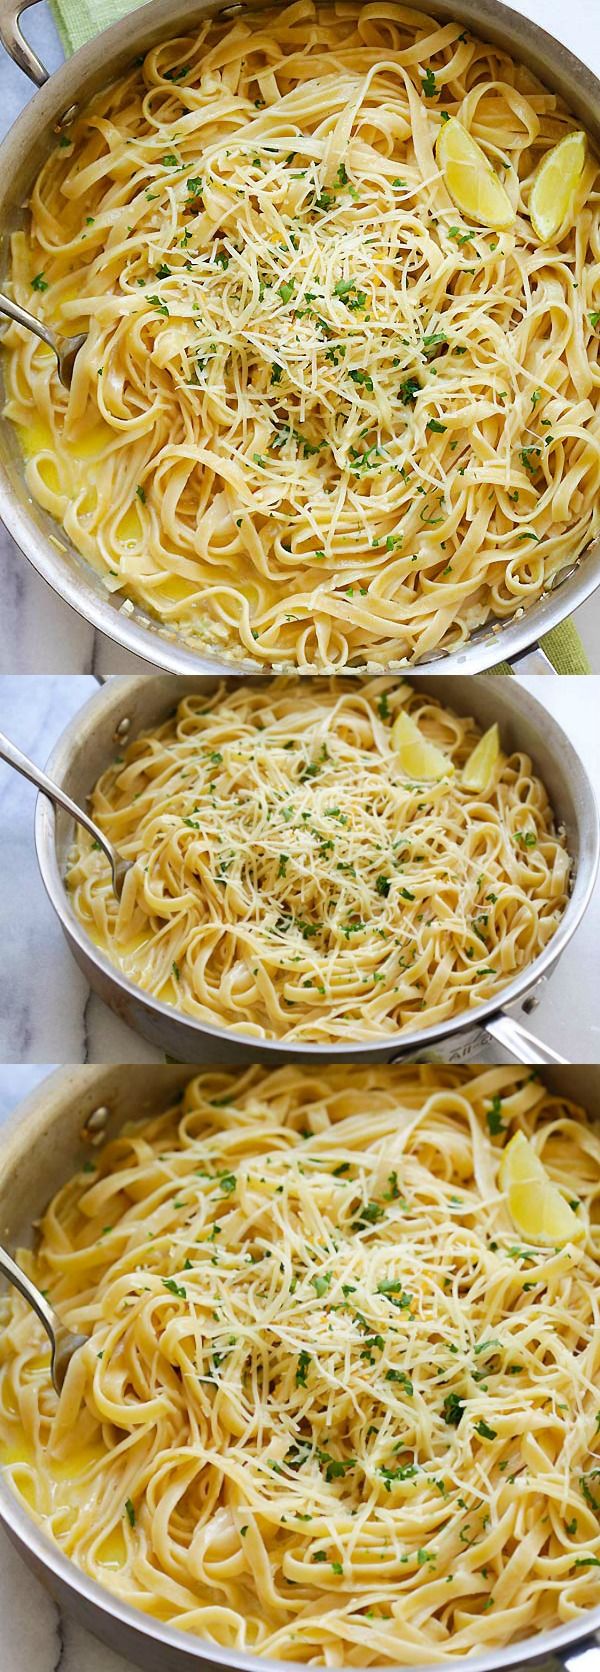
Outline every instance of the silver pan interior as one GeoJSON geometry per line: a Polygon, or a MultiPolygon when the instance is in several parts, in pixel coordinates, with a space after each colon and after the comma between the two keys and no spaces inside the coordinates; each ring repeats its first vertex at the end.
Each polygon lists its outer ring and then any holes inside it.
{"type": "MultiPolygon", "coordinates": [[[[189,1067],[119,1066],[59,1070],[19,1107],[4,1128],[0,1164],[0,1239],[10,1247],[32,1241],[31,1226],[57,1188],[80,1166],[89,1148],[81,1130],[94,1110],[105,1105],[110,1113],[105,1133],[111,1137],[126,1118],[145,1117],[166,1107],[193,1071],[189,1067]]],[[[30,1568],[68,1612],[113,1648],[150,1672],[192,1672],[192,1668],[232,1668],[245,1672],[286,1671],[281,1663],[218,1647],[153,1620],[113,1597],[69,1562],[40,1530],[17,1499],[0,1472],[0,1522],[30,1568]]],[[[552,1632],[517,1643],[505,1649],[454,1663],[470,1672],[496,1672],[497,1668],[536,1666],[543,1672],[599,1672],[600,1607],[552,1632]]],[[[554,1088],[588,1107],[600,1104],[600,1066],[545,1069],[544,1078],[554,1088]]],[[[419,1672],[434,1672],[434,1667],[421,1667],[419,1672]]]]}
{"type": "MultiPolygon", "coordinates": [[[[43,881],[73,953],[93,988],[129,1025],[178,1060],[199,1061],[262,1059],[271,1060],[381,1060],[432,1046],[503,1011],[506,1005],[523,997],[554,964],[579,923],[594,886],[599,850],[598,813],[590,781],[571,743],[544,707],[513,679],[418,676],[420,686],[459,712],[473,714],[483,730],[498,719],[505,748],[527,751],[546,786],[559,824],[564,824],[573,864],[572,892],[558,930],[545,950],[506,988],[503,995],[438,1026],[413,1031],[377,1044],[305,1045],[277,1040],[260,1040],[186,1018],[133,985],[87,937],[73,911],[62,881],[73,828],[65,814],[57,816],[44,796],[38,799],[36,814],[36,845],[43,881]]],[[[166,676],[142,677],[112,680],[87,703],[65,730],[48,763],[49,774],[81,805],[104,768],[110,763],[123,736],[123,722],[129,720],[130,737],[164,719],[187,689],[209,690],[216,683],[213,677],[199,676],[192,680],[166,676]]]]}
{"type": "MultiPolygon", "coordinates": [[[[117,23],[74,55],[29,102],[0,149],[0,283],[7,267],[9,232],[24,224],[30,188],[66,113],[84,102],[123,70],[141,48],[147,50],[168,35],[190,30],[199,19],[208,15],[234,16],[260,9],[259,0],[221,6],[213,0],[155,0],[117,23]]],[[[0,515],[26,556],[62,598],[109,637],[159,667],[175,673],[230,672],[233,664],[220,653],[201,655],[139,607],[127,614],[49,515],[32,500],[24,479],[23,464],[13,426],[0,420],[0,515]]],[[[600,147],[600,83],[586,67],[541,28],[496,0],[412,0],[412,11],[425,11],[442,19],[458,18],[485,38],[502,44],[559,94],[600,147]]],[[[466,647],[448,654],[439,653],[421,668],[439,666],[441,654],[446,672],[477,672],[493,666],[499,659],[518,655],[584,602],[600,582],[600,540],[595,541],[581,562],[567,567],[547,595],[517,619],[480,629],[466,647]]],[[[19,9],[17,0],[0,0],[0,35],[4,15],[6,40],[10,17],[19,9]]]]}

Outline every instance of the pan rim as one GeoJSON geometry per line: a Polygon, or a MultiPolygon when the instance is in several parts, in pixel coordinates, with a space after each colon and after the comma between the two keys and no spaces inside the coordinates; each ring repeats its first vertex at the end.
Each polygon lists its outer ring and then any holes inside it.
{"type": "MultiPolygon", "coordinates": [[[[175,673],[192,672],[222,673],[283,668],[283,660],[258,665],[250,657],[220,652],[218,647],[204,652],[133,602],[130,610],[113,606],[110,593],[103,597],[101,579],[84,556],[68,543],[63,527],[52,519],[49,531],[41,526],[47,514],[33,503],[20,472],[21,460],[15,437],[6,441],[14,470],[0,458],[0,517],[16,540],[20,552],[66,604],[117,644],[145,658],[156,668],[175,673]]],[[[464,644],[409,663],[393,657],[380,671],[483,672],[502,660],[530,650],[544,634],[568,619],[600,586],[600,536],[569,567],[563,580],[549,580],[548,589],[518,617],[518,603],[512,615],[482,623],[464,644]]],[[[546,29],[498,0],[433,0],[414,0],[414,8],[442,19],[455,15],[483,37],[504,39],[509,50],[545,60],[534,72],[552,88],[566,78],[598,116],[581,118],[600,144],[600,80],[581,59],[546,29]]],[[[147,0],[146,4],[103,31],[64,62],[28,102],[0,146],[0,161],[10,179],[10,151],[25,148],[45,117],[49,128],[78,94],[83,79],[83,98],[90,96],[85,82],[97,61],[99,40],[112,65],[106,81],[116,72],[120,45],[126,41],[134,48],[155,25],[163,39],[170,29],[170,13],[183,11],[177,0],[147,0]]],[[[193,0],[193,9],[199,16],[261,11],[264,0],[236,0],[229,6],[221,0],[193,0]]],[[[308,672],[368,672],[369,653],[362,668],[322,670],[316,666],[308,672]]],[[[0,434],[7,433],[8,420],[0,417],[0,434]]],[[[283,6],[286,0],[270,0],[273,7],[283,6]]]]}
{"type": "MultiPolygon", "coordinates": [[[[92,1612],[92,1621],[80,1610],[88,1629],[101,1633],[101,1625],[96,1626],[95,1616],[118,1622],[129,1635],[123,1647],[126,1654],[130,1651],[129,1637],[142,1640],[134,1654],[150,1642],[174,1651],[177,1660],[192,1671],[197,1666],[224,1667],[238,1672],[306,1672],[305,1663],[275,1659],[225,1647],[180,1631],[121,1601],[64,1555],[20,1502],[0,1470],[0,1524],[19,1550],[24,1549],[37,1574],[41,1568],[44,1580],[68,1595],[70,1605],[73,1595],[92,1612]]],[[[117,1066],[108,1064],[56,1069],[13,1108],[2,1128],[9,1144],[0,1157],[0,1181],[26,1146],[29,1128],[34,1125],[44,1097],[50,1097],[52,1119],[57,1121],[66,1104],[77,1098],[79,1090],[90,1089],[117,1066]]],[[[560,1651],[578,1644],[580,1650],[597,1646],[600,1623],[600,1604],[549,1632],[535,1635],[475,1657],[456,1657],[455,1666],[469,1672],[500,1672],[501,1668],[538,1664],[557,1651],[561,1668],[560,1651]]],[[[189,1070],[192,1078],[198,1067],[184,1063],[175,1069],[163,1068],[164,1077],[172,1072],[174,1080],[189,1070]]],[[[419,1672],[440,1672],[442,1663],[434,1661],[419,1667],[419,1672]]],[[[369,1672],[390,1672],[390,1665],[373,1665],[369,1672]]],[[[416,1669],[415,1663],[407,1663],[405,1672],[416,1669]]]]}
{"type": "MultiPolygon", "coordinates": [[[[557,720],[532,693],[519,684],[520,703],[535,716],[567,759],[572,779],[578,782],[586,805],[575,807],[580,843],[590,846],[585,865],[590,869],[586,880],[579,863],[563,915],[553,936],[541,952],[492,998],[428,1028],[390,1034],[384,1038],[326,1042],[296,1041],[277,1036],[263,1037],[201,1021],[157,999],[130,980],[88,936],[73,909],[62,878],[56,844],[56,819],[53,807],[42,794],[38,796],[35,813],[35,845],[41,877],[49,899],[67,936],[74,940],[86,958],[98,966],[104,976],[131,999],[141,1001],[154,1020],[178,1024],[200,1042],[207,1037],[240,1053],[286,1056],[318,1062],[336,1057],[339,1061],[359,1059],[369,1053],[399,1053],[403,1056],[416,1050],[426,1050],[498,1015],[515,1002],[521,1001],[554,966],[577,929],[589,905],[595,887],[600,861],[600,810],[592,781],[575,747],[557,720]]],[[[97,707],[99,717],[111,699],[105,694],[118,688],[110,680],[103,689],[94,693],[64,728],[48,759],[46,771],[60,783],[68,767],[67,752],[72,749],[82,717],[97,707]]],[[[157,675],[117,676],[126,701],[139,684],[154,679],[157,675]]],[[[495,700],[501,699],[494,675],[495,700]]]]}

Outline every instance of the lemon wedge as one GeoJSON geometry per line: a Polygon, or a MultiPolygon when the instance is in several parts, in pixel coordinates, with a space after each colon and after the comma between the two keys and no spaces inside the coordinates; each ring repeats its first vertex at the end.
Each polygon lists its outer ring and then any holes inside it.
{"type": "Polygon", "coordinates": [[[490,780],[494,766],[500,753],[500,740],[498,723],[494,723],[483,735],[467,759],[462,774],[462,782],[465,789],[478,793],[484,792],[490,780]]]}
{"type": "Polygon", "coordinates": [[[391,735],[392,746],[399,758],[402,769],[411,779],[438,780],[453,773],[454,769],[452,762],[433,744],[426,740],[419,728],[408,714],[400,713],[394,722],[391,735]]]}
{"type": "Polygon", "coordinates": [[[561,229],[567,230],[576,214],[576,191],[586,162],[586,137],[584,131],[573,131],[549,151],[539,165],[535,175],[529,202],[530,219],[535,232],[540,241],[545,243],[554,240],[561,229]]]}
{"type": "Polygon", "coordinates": [[[585,1226],[577,1217],[557,1187],[550,1179],[540,1159],[522,1132],[517,1132],[511,1139],[503,1153],[500,1168],[500,1185],[507,1195],[507,1204],[512,1219],[519,1233],[533,1243],[557,1245],[580,1240],[585,1233],[585,1226]]]}
{"type": "Polygon", "coordinates": [[[468,217],[483,226],[502,231],[513,225],[516,215],[506,191],[495,171],[478,144],[456,118],[451,118],[441,126],[436,143],[436,158],[447,189],[455,205],[468,217]]]}

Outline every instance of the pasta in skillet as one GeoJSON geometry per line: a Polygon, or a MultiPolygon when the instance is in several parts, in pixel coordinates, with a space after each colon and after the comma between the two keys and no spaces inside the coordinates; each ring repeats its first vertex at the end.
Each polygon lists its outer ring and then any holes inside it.
{"type": "Polygon", "coordinates": [[[83,830],[71,855],[66,879],[75,912],[90,935],[133,982],[193,1017],[254,1036],[316,1041],[375,1039],[444,1021],[487,1000],[535,958],[553,936],[567,901],[570,863],[563,833],[557,832],[545,790],[525,754],[506,755],[496,743],[480,777],[471,764],[482,737],[476,725],[410,685],[390,679],[280,679],[186,696],[165,724],[131,742],[102,776],[91,797],[92,817],[125,858],[136,861],[117,903],[106,858],[83,830]]]}
{"type": "Polygon", "coordinates": [[[598,1212],[600,1160],[598,1133],[582,1110],[546,1090],[529,1069],[413,1067],[204,1073],[189,1083],[180,1108],[127,1127],[59,1191],[42,1219],[36,1250],[18,1256],[72,1329],[92,1334],[73,1360],[59,1401],[51,1388],[45,1336],[18,1294],[4,1302],[0,1354],[0,1456],[16,1491],[66,1555],[123,1601],[214,1643],[295,1662],[334,1666],[452,1662],[566,1623],[598,1601],[600,1437],[598,1423],[598,1212]],[[500,1174],[515,1133],[534,1146],[549,1188],[573,1221],[573,1236],[542,1247],[517,1234],[500,1174]],[[567,1177],[571,1209],[555,1187],[567,1177]]]}
{"type": "Polygon", "coordinates": [[[130,611],[135,603],[195,646],[286,668],[390,667],[461,643],[487,619],[502,621],[541,597],[559,570],[580,557],[600,527],[600,330],[599,167],[589,148],[564,226],[542,243],[529,216],[537,167],[575,126],[566,109],[522,64],[455,24],[389,4],[320,6],[301,0],[283,11],[202,23],[196,32],[154,47],[61,134],[32,191],[30,227],[12,238],[14,296],[61,332],[90,331],[68,394],[58,381],[54,358],[38,340],[14,326],[9,334],[7,415],[22,433],[30,489],[130,611]],[[510,225],[477,224],[456,208],[435,148],[446,118],[457,119],[504,182],[510,225]]]}

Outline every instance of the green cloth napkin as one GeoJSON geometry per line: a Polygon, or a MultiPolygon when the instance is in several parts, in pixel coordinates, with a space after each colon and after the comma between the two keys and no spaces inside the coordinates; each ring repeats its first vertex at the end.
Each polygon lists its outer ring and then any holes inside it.
{"type": "MultiPolygon", "coordinates": [[[[51,7],[66,54],[72,53],[105,28],[138,7],[145,0],[51,0],[51,7]]],[[[559,674],[589,674],[591,670],[577,631],[570,621],[566,621],[543,638],[541,644],[559,674]]],[[[503,674],[512,672],[507,663],[501,663],[492,671],[503,674]]]]}
{"type": "Polygon", "coordinates": [[[145,0],[51,0],[51,8],[66,53],[71,54],[101,31],[122,18],[129,12],[137,8],[145,0]]]}

